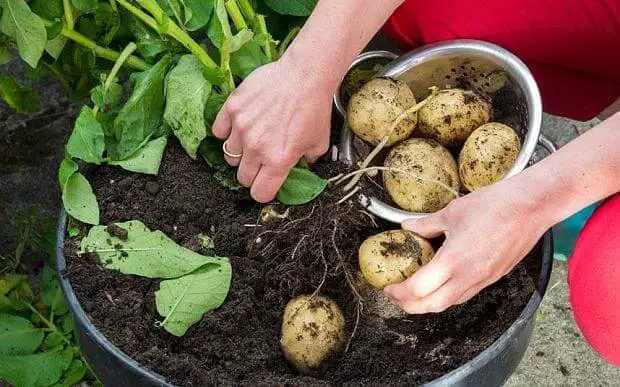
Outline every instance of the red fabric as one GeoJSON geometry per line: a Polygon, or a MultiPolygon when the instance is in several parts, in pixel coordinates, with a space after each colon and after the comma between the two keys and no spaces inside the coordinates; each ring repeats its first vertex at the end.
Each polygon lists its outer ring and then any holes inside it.
{"type": "Polygon", "coordinates": [[[538,82],[543,98],[545,111],[555,114],[580,120],[587,120],[594,117],[616,100],[620,93],[620,0],[471,0],[465,1],[443,0],[407,0],[397,11],[386,24],[385,31],[405,48],[411,48],[425,44],[457,38],[479,39],[500,45],[521,58],[528,66],[538,82]]]}
{"type": "Polygon", "coordinates": [[[596,210],[583,229],[576,243],[573,254],[569,259],[569,285],[570,299],[575,319],[584,336],[597,352],[611,363],[620,366],[620,209],[620,193],[605,202],[596,210]]]}

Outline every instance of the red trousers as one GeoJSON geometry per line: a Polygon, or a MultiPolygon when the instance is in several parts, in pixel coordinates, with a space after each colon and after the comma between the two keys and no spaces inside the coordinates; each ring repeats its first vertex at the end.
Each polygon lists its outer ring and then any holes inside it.
{"type": "MultiPolygon", "coordinates": [[[[479,39],[497,44],[516,54],[528,65],[540,87],[545,111],[578,120],[587,120],[594,117],[620,97],[620,0],[473,0],[465,1],[441,0],[407,0],[385,25],[385,32],[405,48],[451,39],[462,38],[479,39]]],[[[569,263],[569,277],[570,299],[576,321],[587,340],[604,358],[620,367],[620,195],[616,195],[599,207],[582,230],[569,263]]]]}

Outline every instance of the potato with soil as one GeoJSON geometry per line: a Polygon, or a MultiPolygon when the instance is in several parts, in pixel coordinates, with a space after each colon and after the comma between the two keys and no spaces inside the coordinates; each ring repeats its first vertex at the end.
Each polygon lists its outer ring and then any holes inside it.
{"type": "Polygon", "coordinates": [[[280,344],[285,357],[297,370],[303,373],[307,373],[317,368],[328,355],[334,352],[338,352],[342,349],[345,338],[345,320],[342,311],[334,301],[324,296],[301,295],[289,301],[285,309],[283,317],[280,344]]]}
{"type": "Polygon", "coordinates": [[[460,183],[457,164],[450,152],[434,140],[413,138],[405,141],[393,148],[386,158],[384,165],[390,169],[383,172],[384,185],[390,196],[399,207],[405,210],[422,213],[429,213],[437,211],[443,208],[451,201],[457,197],[460,183]]]}
{"type": "Polygon", "coordinates": [[[350,128],[357,136],[374,145],[378,144],[388,135],[387,146],[392,145],[409,137],[417,124],[418,113],[414,112],[406,117],[390,132],[394,122],[408,109],[414,106],[416,102],[412,91],[404,82],[388,78],[377,78],[368,82],[356,93],[350,99],[347,110],[347,118],[350,128]]]}
{"type": "Polygon", "coordinates": [[[370,237],[361,244],[358,255],[360,269],[365,279],[375,288],[382,289],[391,284],[401,283],[411,276],[421,267],[429,262],[435,254],[433,247],[427,240],[410,231],[404,230],[394,230],[383,232],[370,237]]]}
{"type": "Polygon", "coordinates": [[[500,123],[493,122],[484,125],[475,130],[465,143],[459,157],[459,173],[463,186],[471,191],[490,185],[502,179],[514,165],[521,148],[521,143],[519,137],[511,127],[500,123]]]}
{"type": "Polygon", "coordinates": [[[445,146],[455,146],[462,145],[473,131],[480,126],[490,121],[492,116],[492,108],[491,104],[473,91],[458,89],[449,89],[441,91],[423,107],[418,111],[419,125],[419,130],[422,136],[436,140],[445,146]]]}

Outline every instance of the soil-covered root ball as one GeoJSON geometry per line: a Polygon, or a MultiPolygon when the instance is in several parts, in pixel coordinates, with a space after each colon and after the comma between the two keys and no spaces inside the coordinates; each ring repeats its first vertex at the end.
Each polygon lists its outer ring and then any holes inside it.
{"type": "Polygon", "coordinates": [[[345,340],[345,320],[342,311],[334,301],[324,296],[301,295],[289,301],[285,309],[283,317],[280,344],[285,357],[299,372],[308,373],[320,366],[321,362],[330,354],[341,350],[345,340]]]}
{"type": "Polygon", "coordinates": [[[460,184],[457,164],[450,152],[436,141],[429,139],[419,139],[415,138],[404,141],[392,149],[385,161],[385,165],[388,169],[383,174],[384,184],[390,196],[398,206],[405,210],[414,212],[429,213],[442,209],[451,201],[457,197],[460,184]]]}
{"type": "Polygon", "coordinates": [[[357,136],[374,145],[378,144],[389,134],[387,145],[392,145],[409,137],[413,131],[418,119],[418,113],[414,112],[400,121],[396,127],[389,133],[395,121],[408,109],[414,106],[416,102],[412,91],[404,82],[388,78],[377,78],[368,82],[356,93],[350,99],[347,110],[347,117],[350,128],[357,136]]]}
{"type": "Polygon", "coordinates": [[[423,137],[435,139],[445,146],[453,146],[462,145],[473,131],[478,127],[490,121],[492,116],[492,107],[490,103],[472,91],[457,89],[448,89],[441,91],[423,107],[419,111],[419,131],[423,137]]]}
{"type": "Polygon", "coordinates": [[[388,285],[402,282],[411,276],[421,267],[429,262],[435,254],[434,249],[427,240],[410,231],[404,230],[394,230],[380,233],[370,237],[363,242],[359,249],[359,263],[361,272],[370,285],[378,289],[382,289],[388,285]]]}
{"type": "Polygon", "coordinates": [[[494,122],[483,125],[474,131],[463,146],[459,158],[459,173],[463,186],[471,191],[490,185],[502,179],[508,172],[514,164],[520,151],[521,145],[519,137],[510,126],[494,122]]]}

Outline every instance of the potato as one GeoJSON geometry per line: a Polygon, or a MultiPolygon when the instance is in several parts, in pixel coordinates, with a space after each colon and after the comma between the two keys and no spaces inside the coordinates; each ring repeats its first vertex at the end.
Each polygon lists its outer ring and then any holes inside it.
{"type": "Polygon", "coordinates": [[[464,187],[471,191],[490,185],[502,179],[508,172],[514,164],[520,151],[521,145],[519,137],[511,127],[497,122],[493,122],[483,125],[474,131],[464,144],[459,157],[459,173],[464,187]]]}
{"type": "Polygon", "coordinates": [[[280,344],[285,357],[297,370],[303,373],[307,373],[317,368],[330,353],[341,351],[345,338],[345,321],[343,313],[334,301],[324,296],[301,295],[289,301],[284,311],[280,344]]]}
{"type": "Polygon", "coordinates": [[[462,145],[473,131],[478,127],[490,121],[492,114],[491,104],[474,92],[460,89],[449,89],[441,91],[423,107],[419,111],[419,131],[423,137],[435,139],[445,146],[451,146],[462,145]]]}
{"type": "Polygon", "coordinates": [[[417,112],[412,113],[398,124],[390,135],[389,131],[395,121],[402,113],[416,104],[413,93],[409,87],[402,81],[386,78],[376,78],[367,83],[356,93],[350,99],[347,110],[347,118],[350,128],[357,136],[374,145],[378,144],[389,134],[388,146],[392,145],[409,137],[413,131],[418,119],[417,112]]]}
{"type": "Polygon", "coordinates": [[[358,256],[360,269],[365,279],[375,288],[382,289],[388,285],[402,282],[411,276],[422,266],[429,262],[435,253],[433,248],[429,242],[411,231],[403,230],[393,230],[377,234],[365,240],[360,247],[358,256]]]}
{"type": "Polygon", "coordinates": [[[434,212],[443,208],[457,196],[460,185],[457,164],[450,152],[435,141],[430,139],[419,139],[415,138],[404,141],[393,148],[386,158],[384,165],[389,168],[393,168],[404,172],[388,171],[383,172],[384,184],[389,194],[396,204],[404,210],[425,213],[434,212]]]}

